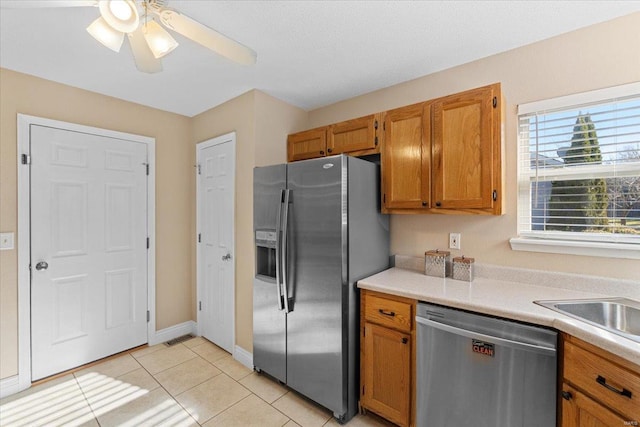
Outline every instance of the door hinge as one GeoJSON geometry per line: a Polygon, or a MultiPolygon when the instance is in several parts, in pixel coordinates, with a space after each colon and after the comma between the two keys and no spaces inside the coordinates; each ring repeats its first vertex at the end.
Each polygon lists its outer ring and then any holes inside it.
{"type": "Polygon", "coordinates": [[[383,203],[386,203],[386,193],[384,193],[383,196],[383,203]]]}
{"type": "Polygon", "coordinates": [[[374,142],[375,140],[375,145],[378,145],[378,136],[375,136],[374,142]]]}
{"type": "Polygon", "coordinates": [[[362,389],[362,395],[366,394],[365,393],[365,387],[363,384],[362,389]]]}
{"type": "Polygon", "coordinates": [[[150,322],[150,312],[148,309],[146,314],[147,318],[147,322],[150,322]]]}
{"type": "Polygon", "coordinates": [[[199,311],[202,311],[202,303],[203,302],[199,301],[199,311]]]}
{"type": "Polygon", "coordinates": [[[146,239],[146,244],[148,250],[150,247],[150,239],[148,236],[146,239]]]}
{"type": "Polygon", "coordinates": [[[387,130],[386,129],[386,122],[383,122],[383,131],[387,130]]]}
{"type": "Polygon", "coordinates": [[[497,190],[494,189],[492,195],[492,197],[493,201],[497,201],[497,195],[498,197],[497,190]]]}
{"type": "Polygon", "coordinates": [[[198,175],[201,175],[201,164],[198,163],[196,166],[197,167],[197,171],[198,175]]]}
{"type": "Polygon", "coordinates": [[[378,127],[378,122],[376,119],[374,122],[374,129],[376,129],[377,131],[378,127]]]}
{"type": "Polygon", "coordinates": [[[31,156],[27,154],[22,154],[21,157],[21,164],[26,165],[30,165],[31,163],[31,156]]]}
{"type": "Polygon", "coordinates": [[[150,167],[149,163],[143,163],[143,165],[145,166],[145,170],[147,177],[150,173],[150,167]]]}
{"type": "Polygon", "coordinates": [[[198,236],[198,243],[201,243],[201,233],[199,233],[198,236]]]}
{"type": "Polygon", "coordinates": [[[493,108],[497,108],[497,97],[494,96],[492,102],[493,108]]]}

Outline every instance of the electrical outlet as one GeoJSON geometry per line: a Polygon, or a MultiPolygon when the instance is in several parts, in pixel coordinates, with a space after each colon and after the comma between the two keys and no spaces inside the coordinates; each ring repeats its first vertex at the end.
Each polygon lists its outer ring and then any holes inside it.
{"type": "Polygon", "coordinates": [[[458,251],[461,247],[460,241],[461,237],[461,233],[450,233],[449,236],[449,248],[452,249],[458,249],[458,251]]]}
{"type": "Polygon", "coordinates": [[[0,233],[0,250],[10,250],[14,249],[14,233],[10,232],[6,233],[0,233]]]}

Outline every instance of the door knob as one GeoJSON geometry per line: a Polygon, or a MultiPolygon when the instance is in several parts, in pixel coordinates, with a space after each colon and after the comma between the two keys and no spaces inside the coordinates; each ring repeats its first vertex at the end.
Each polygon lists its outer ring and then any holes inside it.
{"type": "Polygon", "coordinates": [[[225,254],[227,255],[222,256],[222,258],[220,258],[224,261],[227,261],[231,259],[232,258],[230,253],[225,254]]]}
{"type": "Polygon", "coordinates": [[[48,263],[44,261],[41,261],[37,263],[35,267],[38,271],[42,270],[46,270],[48,267],[48,263]]]}

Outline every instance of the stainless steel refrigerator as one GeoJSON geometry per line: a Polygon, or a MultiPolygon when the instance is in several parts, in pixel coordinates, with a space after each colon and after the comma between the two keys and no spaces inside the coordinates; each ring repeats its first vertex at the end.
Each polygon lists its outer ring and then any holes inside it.
{"type": "Polygon", "coordinates": [[[380,214],[379,166],[371,162],[342,155],[254,169],[254,227],[256,272],[253,293],[253,359],[256,370],[269,374],[293,389],[332,411],[337,420],[348,421],[357,411],[359,368],[359,308],[356,281],[387,268],[389,264],[389,217],[380,214]]]}

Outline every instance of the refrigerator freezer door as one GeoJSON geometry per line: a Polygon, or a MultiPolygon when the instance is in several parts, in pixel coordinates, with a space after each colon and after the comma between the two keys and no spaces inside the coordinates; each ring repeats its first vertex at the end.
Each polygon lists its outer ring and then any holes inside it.
{"type": "MultiPolygon", "coordinates": [[[[256,368],[265,372],[281,381],[286,382],[286,313],[280,309],[279,285],[274,278],[260,275],[256,275],[253,284],[253,361],[256,368]]],[[[277,224],[278,212],[282,207],[282,195],[286,185],[286,164],[254,169],[254,241],[258,232],[274,233],[280,228],[277,224]]]]}
{"type": "Polygon", "coordinates": [[[346,413],[344,375],[345,361],[343,351],[343,264],[346,245],[346,185],[343,180],[343,173],[346,178],[346,163],[344,155],[289,164],[288,178],[291,200],[289,207],[289,236],[287,260],[289,284],[288,293],[291,301],[287,318],[287,385],[333,411],[337,417],[346,413]]]}

